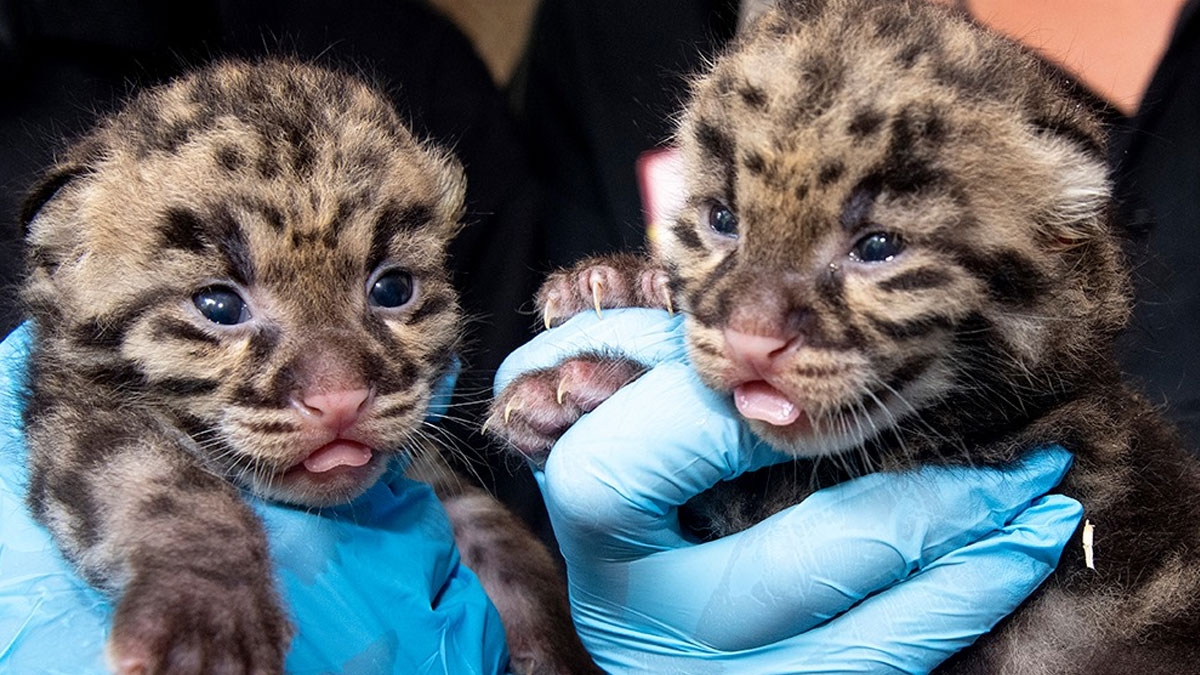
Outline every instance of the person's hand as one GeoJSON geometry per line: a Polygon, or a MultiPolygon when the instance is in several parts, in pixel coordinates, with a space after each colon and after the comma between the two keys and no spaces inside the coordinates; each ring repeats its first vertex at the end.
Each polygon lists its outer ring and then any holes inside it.
{"type": "Polygon", "coordinates": [[[543,470],[535,471],[567,566],[573,615],[582,639],[602,668],[612,672],[760,673],[861,672],[926,672],[985,632],[1019,605],[1052,571],[1083,513],[1079,503],[1060,495],[1042,496],[1058,483],[1070,464],[1070,455],[1059,447],[1032,452],[1020,465],[1006,470],[931,467],[904,474],[871,474],[819,492],[746,531],[708,543],[694,543],[680,529],[676,507],[717,482],[786,459],[753,438],[726,398],[706,388],[685,360],[681,321],[660,311],[631,309],[580,315],[519,349],[503,364],[495,382],[497,393],[522,372],[553,366],[567,356],[590,351],[622,353],[654,367],[581,419],[557,441],[543,470]]]}
{"type": "MultiPolygon", "coordinates": [[[[295,632],[285,666],[287,673],[493,674],[505,672],[508,658],[501,621],[472,572],[460,564],[447,517],[428,486],[406,479],[397,471],[350,504],[315,512],[248,498],[264,521],[279,589],[295,632]]],[[[58,552],[45,529],[31,519],[23,501],[27,476],[20,413],[30,335],[28,327],[19,328],[0,345],[0,646],[0,672],[83,674],[109,672],[104,662],[104,646],[113,609],[111,602],[80,578],[58,552]]],[[[452,376],[440,387],[434,403],[443,407],[452,376]]]]}

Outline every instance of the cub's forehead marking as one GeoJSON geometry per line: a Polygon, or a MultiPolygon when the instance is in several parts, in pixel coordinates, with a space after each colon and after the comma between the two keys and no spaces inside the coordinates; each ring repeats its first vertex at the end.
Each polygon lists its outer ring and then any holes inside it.
{"type": "Polygon", "coordinates": [[[164,247],[196,253],[212,250],[220,254],[226,263],[226,272],[232,279],[244,285],[251,285],[257,276],[248,238],[239,221],[227,204],[220,204],[201,213],[188,206],[179,205],[168,207],[160,220],[159,230],[160,242],[164,247]]]}

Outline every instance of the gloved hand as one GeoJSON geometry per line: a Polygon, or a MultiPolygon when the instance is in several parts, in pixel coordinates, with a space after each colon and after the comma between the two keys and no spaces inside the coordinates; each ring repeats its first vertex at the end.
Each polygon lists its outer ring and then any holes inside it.
{"type": "Polygon", "coordinates": [[[680,530],[676,507],[716,482],[785,459],[753,438],[726,398],[707,389],[686,362],[680,319],[659,311],[634,309],[580,315],[522,347],[503,364],[495,382],[497,393],[522,372],[550,366],[580,351],[616,351],[655,367],[582,418],[559,439],[538,479],[567,566],[573,614],[582,639],[601,667],[611,672],[704,673],[926,672],[988,630],[1012,610],[1049,575],[1082,516],[1079,503],[1059,495],[1041,496],[1057,484],[1070,464],[1070,455],[1060,448],[1037,451],[1012,470],[929,468],[903,474],[873,474],[824,490],[744,532],[708,543],[694,544],[680,530]]]}
{"type": "MultiPolygon", "coordinates": [[[[429,487],[406,479],[398,470],[351,504],[315,513],[250,498],[250,502],[264,520],[279,588],[296,632],[285,666],[288,673],[447,674],[506,672],[508,658],[500,619],[472,572],[460,564],[447,517],[429,487]]],[[[106,673],[103,652],[113,605],[78,577],[58,553],[47,532],[30,518],[23,500],[27,475],[19,415],[29,341],[29,328],[21,327],[0,344],[0,646],[0,673],[106,673]]],[[[445,392],[434,398],[444,404],[445,392]]]]}

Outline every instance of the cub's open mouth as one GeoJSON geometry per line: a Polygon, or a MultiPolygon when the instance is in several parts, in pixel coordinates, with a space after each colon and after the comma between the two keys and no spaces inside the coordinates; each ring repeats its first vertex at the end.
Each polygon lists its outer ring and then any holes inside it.
{"type": "Polygon", "coordinates": [[[376,459],[376,453],[368,446],[360,442],[338,438],[314,450],[308,455],[284,472],[285,476],[291,477],[303,474],[317,480],[324,478],[356,473],[356,469],[364,469],[376,459]]]}
{"type": "Polygon", "coordinates": [[[803,412],[802,408],[791,401],[780,391],[766,381],[758,380],[740,384],[734,389],[733,396],[736,409],[746,418],[765,422],[774,426],[786,426],[796,422],[803,412]]]}

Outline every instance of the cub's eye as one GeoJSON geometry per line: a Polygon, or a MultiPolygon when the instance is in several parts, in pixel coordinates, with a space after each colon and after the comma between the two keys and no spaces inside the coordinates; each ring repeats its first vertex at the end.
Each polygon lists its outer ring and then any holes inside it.
{"type": "Polygon", "coordinates": [[[726,236],[733,237],[737,236],[738,232],[738,218],[729,208],[719,203],[714,203],[709,206],[707,216],[707,223],[710,228],[719,234],[726,236]]]}
{"type": "Polygon", "coordinates": [[[865,236],[858,241],[850,251],[850,257],[855,260],[870,263],[890,261],[904,249],[904,243],[899,234],[883,232],[875,232],[865,236]]]}
{"type": "Polygon", "coordinates": [[[411,274],[402,270],[391,270],[379,276],[372,284],[368,294],[369,301],[371,305],[384,308],[394,308],[402,306],[412,300],[414,283],[411,274]]]}
{"type": "Polygon", "coordinates": [[[247,304],[235,290],[226,286],[211,286],[196,293],[193,297],[193,303],[205,318],[214,323],[222,325],[234,325],[244,323],[251,318],[247,304]]]}

